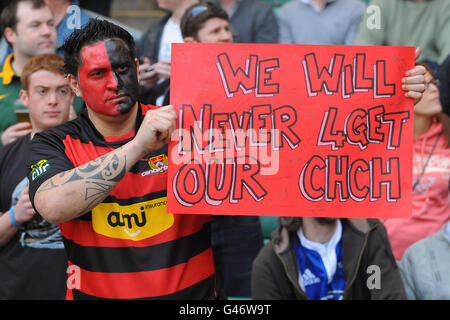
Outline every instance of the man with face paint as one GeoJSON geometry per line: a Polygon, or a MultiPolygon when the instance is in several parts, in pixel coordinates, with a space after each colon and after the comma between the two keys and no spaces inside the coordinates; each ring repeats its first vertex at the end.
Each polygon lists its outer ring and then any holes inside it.
{"type": "MultiPolygon", "coordinates": [[[[124,42],[119,39],[109,39],[81,49],[81,58],[83,62],[78,71],[79,80],[79,90],[84,93],[83,98],[89,102],[89,106],[92,111],[107,116],[116,116],[126,114],[135,106],[137,99],[138,86],[136,80],[136,74],[135,63],[130,57],[129,50],[124,42]]],[[[73,81],[76,87],[78,84],[73,81]]]]}
{"type": "Polygon", "coordinates": [[[215,274],[210,241],[210,217],[201,215],[174,215],[166,211],[167,144],[175,128],[176,114],[172,106],[156,107],[137,102],[138,90],[137,72],[138,68],[133,39],[130,34],[121,28],[106,21],[93,20],[82,29],[75,31],[64,45],[65,67],[69,82],[76,94],[84,99],[87,107],[78,118],[61,126],[37,135],[33,140],[30,179],[30,198],[36,211],[50,222],[59,224],[69,260],[68,299],[106,298],[119,299],[150,298],[179,299],[216,299],[221,291],[216,285],[215,274]]]}

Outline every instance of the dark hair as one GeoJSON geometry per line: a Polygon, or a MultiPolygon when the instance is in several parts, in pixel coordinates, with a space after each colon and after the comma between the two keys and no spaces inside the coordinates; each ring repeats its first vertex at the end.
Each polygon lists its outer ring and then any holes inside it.
{"type": "Polygon", "coordinates": [[[430,73],[434,81],[436,78],[436,74],[435,69],[433,69],[431,65],[427,62],[421,61],[423,62],[417,62],[415,63],[416,67],[418,65],[423,66],[426,70],[426,71],[430,73]]]}
{"type": "Polygon", "coordinates": [[[441,103],[445,113],[450,116],[450,55],[449,55],[440,66],[437,75],[440,82],[440,95],[441,103]]]}
{"type": "MultiPolygon", "coordinates": [[[[443,130],[447,138],[447,148],[450,148],[450,118],[446,112],[445,111],[445,105],[442,104],[442,99],[440,100],[441,104],[444,111],[442,111],[436,115],[437,120],[442,124],[443,128],[443,130]]],[[[426,71],[430,73],[434,81],[435,80],[437,79],[435,72],[429,64],[425,62],[417,62],[416,65],[420,65],[424,67],[425,67],[426,71]]],[[[441,83],[439,87],[439,92],[440,96],[443,93],[442,86],[447,84],[445,84],[441,83]]]]}
{"type": "Polygon", "coordinates": [[[78,73],[78,69],[82,63],[80,53],[83,47],[87,46],[110,39],[122,39],[128,47],[133,59],[136,57],[135,41],[128,31],[108,21],[99,19],[91,19],[87,25],[80,29],[74,31],[64,43],[62,47],[64,54],[65,66],[64,64],[65,73],[70,74],[76,77],[78,73]]]}
{"type": "Polygon", "coordinates": [[[18,22],[17,11],[19,3],[23,2],[27,2],[31,3],[33,9],[39,9],[46,6],[45,0],[14,0],[9,2],[9,3],[2,11],[0,16],[1,32],[4,36],[5,29],[9,27],[10,28],[16,31],[16,26],[18,22]]]}
{"type": "Polygon", "coordinates": [[[192,37],[196,38],[198,32],[203,26],[205,22],[213,18],[219,18],[224,20],[229,21],[228,13],[222,9],[208,2],[204,2],[193,5],[186,10],[181,20],[180,26],[183,38],[188,37],[192,37]]]}

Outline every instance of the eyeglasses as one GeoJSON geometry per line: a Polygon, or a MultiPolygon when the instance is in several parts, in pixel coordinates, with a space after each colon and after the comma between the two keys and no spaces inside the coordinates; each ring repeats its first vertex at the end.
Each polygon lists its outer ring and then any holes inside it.
{"type": "Polygon", "coordinates": [[[431,84],[436,85],[434,86],[439,87],[440,85],[440,81],[438,79],[434,79],[430,81],[425,83],[425,90],[428,90],[429,89],[431,84]]]}

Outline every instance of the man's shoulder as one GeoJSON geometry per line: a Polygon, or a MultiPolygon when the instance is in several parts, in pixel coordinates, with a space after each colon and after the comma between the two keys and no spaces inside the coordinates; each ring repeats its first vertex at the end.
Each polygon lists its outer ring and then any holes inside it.
{"type": "Polygon", "coordinates": [[[149,26],[145,32],[143,37],[142,37],[143,39],[145,35],[147,37],[151,35],[156,34],[163,28],[172,15],[170,12],[163,16],[158,20],[149,26]]]}
{"type": "Polygon", "coordinates": [[[380,220],[378,219],[355,218],[347,218],[345,219],[341,219],[341,222],[345,225],[350,226],[353,230],[359,232],[357,233],[365,234],[374,230],[375,230],[380,227],[383,228],[383,226],[380,220]]]}
{"type": "Polygon", "coordinates": [[[4,79],[1,75],[0,77],[0,104],[4,106],[5,105],[22,106],[22,102],[20,100],[20,93],[21,87],[20,78],[14,76],[11,78],[4,79]]]}
{"type": "Polygon", "coordinates": [[[363,14],[366,8],[366,4],[360,0],[338,0],[337,3],[342,9],[347,10],[352,12],[356,11],[359,13],[363,14]]]}
{"type": "Polygon", "coordinates": [[[36,134],[32,141],[39,141],[46,140],[51,141],[62,142],[67,136],[78,137],[82,135],[82,120],[79,116],[75,119],[62,124],[46,130],[36,134]]]}
{"type": "Polygon", "coordinates": [[[446,248],[450,244],[450,240],[447,239],[445,235],[445,226],[443,228],[429,236],[418,241],[413,244],[405,250],[404,256],[414,255],[417,256],[424,256],[420,253],[428,252],[432,248],[437,250],[439,247],[446,248]]]}
{"type": "Polygon", "coordinates": [[[5,93],[6,92],[11,93],[15,93],[19,94],[21,87],[20,77],[13,75],[12,77],[9,75],[5,75],[2,71],[0,74],[0,95],[5,93]]]}
{"type": "Polygon", "coordinates": [[[246,1],[241,1],[240,4],[243,7],[247,6],[252,8],[251,9],[254,11],[265,11],[272,10],[272,6],[269,2],[258,0],[250,0],[246,1]]]}
{"type": "Polygon", "coordinates": [[[90,18],[91,19],[95,19],[96,17],[88,11],[84,9],[80,9],[80,13],[81,23],[83,25],[89,23],[90,18]]]}
{"type": "Polygon", "coordinates": [[[361,0],[337,0],[336,3],[341,4],[345,4],[357,7],[361,7],[364,8],[366,7],[366,3],[361,0]]]}
{"type": "Polygon", "coordinates": [[[0,67],[0,84],[4,87],[12,87],[9,85],[19,83],[20,86],[20,78],[15,74],[13,68],[12,70],[12,65],[13,53],[10,53],[5,59],[3,63],[0,67]]]}
{"type": "Polygon", "coordinates": [[[137,44],[137,50],[139,55],[147,55],[151,59],[152,63],[156,62],[158,56],[151,56],[155,54],[154,50],[159,47],[159,39],[163,31],[165,25],[171,16],[169,12],[159,20],[151,25],[144,33],[137,44]]]}
{"type": "Polygon", "coordinates": [[[291,10],[295,10],[296,11],[300,9],[306,5],[299,1],[289,1],[281,5],[278,11],[279,12],[283,12],[291,10]]]}
{"type": "Polygon", "coordinates": [[[14,77],[10,79],[8,83],[4,83],[3,79],[5,79],[1,73],[0,74],[0,93],[5,92],[15,92],[19,93],[21,89],[21,85],[20,78],[16,76],[12,76],[14,77]]]}
{"type": "MultiPolygon", "coordinates": [[[[324,9],[328,10],[332,10],[336,8],[341,9],[343,8],[348,9],[352,9],[360,11],[364,11],[366,7],[366,4],[360,0],[336,0],[333,6],[328,6],[324,9]]],[[[300,1],[288,1],[279,8],[279,12],[290,12],[293,10],[299,14],[299,10],[303,11],[307,8],[313,10],[309,5],[305,4],[300,1]]]]}

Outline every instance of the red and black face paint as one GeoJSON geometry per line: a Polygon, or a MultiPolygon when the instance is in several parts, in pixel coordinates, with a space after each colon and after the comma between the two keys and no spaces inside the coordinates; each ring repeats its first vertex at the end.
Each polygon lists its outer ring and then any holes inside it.
{"type": "Polygon", "coordinates": [[[138,98],[139,86],[137,76],[137,69],[134,58],[126,44],[121,39],[111,39],[103,42],[99,42],[90,46],[84,47],[81,51],[82,64],[78,71],[79,84],[83,98],[90,109],[97,113],[110,116],[115,116],[127,113],[133,108],[138,98]]]}

